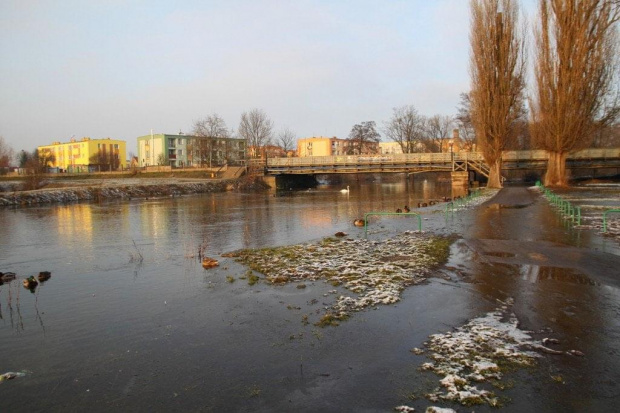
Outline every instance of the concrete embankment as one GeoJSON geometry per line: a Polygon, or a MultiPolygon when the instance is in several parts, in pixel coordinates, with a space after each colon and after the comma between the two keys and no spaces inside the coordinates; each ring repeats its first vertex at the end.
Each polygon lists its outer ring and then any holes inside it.
{"type": "Polygon", "coordinates": [[[56,189],[45,189],[5,193],[0,193],[0,206],[23,206],[40,204],[63,203],[82,201],[97,201],[111,199],[125,199],[155,197],[216,192],[223,192],[234,189],[235,181],[223,180],[222,181],[202,182],[174,183],[143,185],[132,185],[75,187],[56,189]]]}

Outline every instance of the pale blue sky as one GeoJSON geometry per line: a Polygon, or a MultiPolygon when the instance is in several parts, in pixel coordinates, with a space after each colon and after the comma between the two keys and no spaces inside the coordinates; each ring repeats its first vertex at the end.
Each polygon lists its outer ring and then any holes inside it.
{"type": "MultiPolygon", "coordinates": [[[[210,113],[219,113],[231,128],[236,129],[242,112],[256,107],[265,111],[278,129],[289,127],[300,137],[319,135],[346,137],[354,123],[373,120],[380,125],[389,118],[393,107],[413,103],[422,114],[455,114],[460,93],[469,89],[468,60],[469,2],[465,0],[342,1],[229,1],[0,0],[0,134],[15,150],[30,149],[56,141],[67,141],[71,136],[128,140],[128,150],[134,150],[137,136],[148,134],[151,128],[158,133],[189,132],[193,121],[210,113]]],[[[530,12],[534,0],[525,2],[530,12]]]]}

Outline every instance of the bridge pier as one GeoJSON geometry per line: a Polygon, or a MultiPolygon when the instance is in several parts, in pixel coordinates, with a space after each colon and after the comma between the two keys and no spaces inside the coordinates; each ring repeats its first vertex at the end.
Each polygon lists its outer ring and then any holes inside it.
{"type": "Polygon", "coordinates": [[[452,186],[463,186],[467,187],[469,184],[469,173],[466,171],[453,171],[452,173],[451,171],[451,176],[452,186]]]}
{"type": "Polygon", "coordinates": [[[263,181],[269,185],[272,188],[279,190],[283,190],[304,189],[316,187],[318,183],[315,175],[309,174],[294,174],[292,175],[280,175],[270,176],[268,175],[263,177],[263,181]]]}

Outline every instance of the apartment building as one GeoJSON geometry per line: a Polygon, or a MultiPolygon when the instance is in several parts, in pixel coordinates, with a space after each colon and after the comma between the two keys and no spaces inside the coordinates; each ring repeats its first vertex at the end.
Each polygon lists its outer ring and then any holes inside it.
{"type": "Polygon", "coordinates": [[[40,157],[47,160],[48,167],[54,168],[71,173],[78,172],[113,171],[128,167],[126,166],[126,142],[122,140],[117,140],[109,138],[99,139],[92,139],[89,137],[85,137],[80,140],[73,138],[68,143],[54,142],[50,145],[40,146],[37,149],[40,157]]]}
{"type": "Polygon", "coordinates": [[[168,165],[175,167],[209,167],[238,162],[246,158],[246,143],[244,139],[228,138],[214,138],[181,134],[154,134],[137,137],[139,166],[168,165]]]}
{"type": "Polygon", "coordinates": [[[309,156],[333,156],[346,155],[349,147],[350,141],[345,139],[340,139],[336,137],[330,138],[321,136],[319,137],[303,138],[298,140],[297,151],[298,156],[302,157],[309,156]]]}

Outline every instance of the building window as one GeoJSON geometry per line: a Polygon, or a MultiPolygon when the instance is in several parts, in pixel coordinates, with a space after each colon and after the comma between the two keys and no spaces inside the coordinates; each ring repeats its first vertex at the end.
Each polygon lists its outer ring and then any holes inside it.
{"type": "Polygon", "coordinates": [[[179,149],[178,151],[177,149],[177,155],[181,155],[179,156],[183,155],[183,150],[179,149]]]}
{"type": "Polygon", "coordinates": [[[119,149],[119,145],[118,144],[114,144],[114,149],[119,149]]]}

